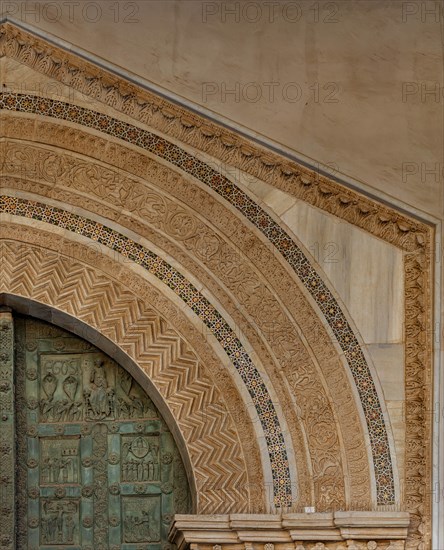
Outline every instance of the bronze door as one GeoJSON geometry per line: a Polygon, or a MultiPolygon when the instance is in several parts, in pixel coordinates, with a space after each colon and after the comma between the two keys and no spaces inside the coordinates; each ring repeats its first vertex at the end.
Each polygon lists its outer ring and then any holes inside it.
{"type": "Polygon", "coordinates": [[[13,371],[15,415],[4,422],[11,435],[15,431],[15,510],[15,535],[10,548],[34,550],[67,549],[163,550],[168,547],[167,536],[174,513],[189,512],[189,491],[183,463],[168,427],[150,399],[128,372],[87,342],[54,326],[28,318],[16,316],[14,320],[15,346],[13,371]]]}

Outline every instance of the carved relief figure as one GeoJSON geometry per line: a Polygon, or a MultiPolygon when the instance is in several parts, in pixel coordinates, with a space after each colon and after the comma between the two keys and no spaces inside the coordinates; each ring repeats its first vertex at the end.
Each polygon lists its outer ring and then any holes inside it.
{"type": "MultiPolygon", "coordinates": [[[[190,508],[185,504],[189,493],[183,466],[171,434],[151,400],[130,374],[97,350],[72,337],[46,334],[30,347],[38,352],[22,357],[23,367],[18,369],[19,405],[18,409],[19,441],[18,451],[22,483],[19,488],[17,548],[118,548],[127,541],[138,546],[167,541],[167,526],[176,511],[176,488],[179,507],[184,503],[185,511],[190,508]],[[182,484],[176,474],[186,482],[182,484]]],[[[20,337],[26,340],[24,332],[20,337]]]]}
{"type": "Polygon", "coordinates": [[[41,421],[50,423],[75,422],[83,420],[95,420],[132,419],[148,417],[156,417],[155,407],[128,372],[113,364],[105,366],[105,362],[101,359],[94,359],[89,376],[81,373],[79,358],[72,356],[62,360],[54,356],[48,356],[42,363],[40,382],[41,391],[40,408],[41,421]]]}
{"type": "Polygon", "coordinates": [[[150,442],[148,437],[138,437],[123,444],[122,470],[122,481],[135,482],[158,481],[160,477],[159,474],[159,446],[153,442],[150,442]]]}
{"type": "Polygon", "coordinates": [[[155,542],[160,539],[160,509],[158,500],[153,498],[143,499],[131,497],[124,500],[124,516],[123,520],[124,542],[128,543],[155,542]]]}
{"type": "Polygon", "coordinates": [[[118,392],[116,404],[116,413],[119,418],[140,418],[155,415],[154,407],[150,399],[143,395],[139,387],[128,372],[123,369],[118,369],[118,382],[115,390],[118,392]]]}
{"type": "Polygon", "coordinates": [[[63,440],[41,439],[41,484],[54,484],[79,483],[79,473],[78,452],[77,443],[73,444],[72,440],[63,440]]]}
{"type": "Polygon", "coordinates": [[[105,363],[101,360],[95,360],[89,381],[90,383],[90,388],[84,392],[88,414],[88,419],[93,420],[102,420],[113,416],[114,408],[114,390],[108,387],[108,384],[105,371],[105,363]]]}
{"type": "Polygon", "coordinates": [[[42,544],[64,545],[72,545],[76,543],[78,528],[77,524],[78,520],[78,502],[71,500],[45,500],[42,505],[41,518],[41,540],[42,544]]]}
{"type": "Polygon", "coordinates": [[[80,420],[82,413],[82,402],[78,400],[81,394],[79,390],[81,384],[78,359],[72,357],[62,360],[51,356],[42,361],[41,384],[40,414],[42,422],[74,422],[80,420]]]}

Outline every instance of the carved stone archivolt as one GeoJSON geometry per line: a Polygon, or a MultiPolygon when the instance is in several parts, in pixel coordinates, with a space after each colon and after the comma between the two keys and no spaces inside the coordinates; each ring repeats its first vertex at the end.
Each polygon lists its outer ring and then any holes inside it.
{"type": "MultiPolygon", "coordinates": [[[[1,185],[31,191],[103,214],[109,218],[120,221],[173,254],[215,293],[219,301],[228,304],[231,297],[220,292],[220,282],[237,296],[237,302],[228,307],[236,322],[250,336],[249,324],[236,311],[245,309],[268,342],[283,369],[282,373],[270,371],[270,375],[274,380],[283,373],[298,400],[313,462],[312,466],[316,480],[315,501],[322,508],[342,506],[344,497],[340,498],[341,458],[334,458],[335,425],[323,388],[334,385],[343,389],[339,392],[331,392],[330,397],[337,405],[337,422],[343,426],[344,433],[353,433],[353,437],[344,438],[346,448],[343,456],[348,463],[350,500],[357,507],[364,507],[368,501],[369,483],[364,480],[368,469],[363,446],[364,440],[354,408],[352,393],[329,337],[318,317],[310,312],[310,307],[297,287],[289,300],[287,290],[292,283],[290,275],[283,270],[276,258],[252,232],[240,231],[236,233],[236,250],[231,250],[223,235],[202,222],[194,210],[187,209],[159,191],[162,186],[170,188],[177,175],[149,160],[150,179],[156,179],[157,187],[153,188],[110,167],[92,163],[86,159],[62,154],[57,150],[47,150],[29,145],[7,142],[1,150],[4,173],[19,176],[24,158],[28,167],[27,177],[34,181],[3,178],[1,185]],[[316,374],[311,374],[315,368],[299,337],[302,332],[317,355],[326,382],[318,383],[316,374]],[[200,259],[219,279],[215,282],[174,244],[174,239],[178,239],[187,252],[200,259]],[[132,204],[127,195],[131,192],[131,197],[136,197],[141,206],[134,205],[133,212],[122,219],[121,210],[124,205],[132,204]],[[262,284],[249,264],[253,260],[265,275],[262,284]],[[151,226],[171,237],[168,243],[152,231],[151,226]],[[281,306],[284,301],[293,315],[291,324],[281,306]],[[272,265],[277,278],[267,282],[266,276],[272,265]],[[50,179],[48,167],[56,167],[57,181],[50,179]],[[277,300],[270,291],[271,286],[276,286],[277,300]],[[90,197],[97,194],[98,198],[95,203],[90,197]],[[233,271],[233,259],[239,263],[233,271]],[[88,193],[88,199],[83,197],[79,192],[88,193]],[[239,256],[239,247],[246,257],[239,256]],[[296,364],[303,370],[295,371],[296,364]],[[350,414],[342,414],[345,408],[350,414]],[[262,306],[258,308],[258,299],[262,306]]],[[[193,187],[186,181],[181,181],[178,194],[203,214],[236,224],[236,217],[218,204],[211,204],[211,198],[204,195],[198,204],[189,198],[195,196],[193,187]]],[[[13,133],[14,122],[7,119],[6,132],[13,133]]],[[[280,387],[279,392],[282,405],[285,389],[280,387]]],[[[290,415],[293,407],[290,403],[284,409],[290,415]]],[[[41,141],[47,136],[37,132],[41,141]]],[[[264,356],[263,349],[257,349],[259,355],[264,356]]],[[[295,440],[295,447],[300,446],[300,440],[295,440]]]]}
{"type": "MultiPolygon", "coordinates": [[[[330,482],[334,483],[335,479],[337,479],[336,473],[335,475],[334,475],[330,478],[330,482]]],[[[327,493],[327,497],[326,498],[328,503],[328,497],[329,499],[328,492],[329,491],[325,491],[325,486],[322,486],[322,490],[327,493]]],[[[65,200],[67,199],[66,192],[65,194],[65,200]]],[[[334,490],[330,492],[334,494],[334,490]]],[[[28,152],[29,154],[29,149],[28,152]]],[[[12,165],[14,164],[13,162],[12,165]]],[[[31,165],[32,167],[32,162],[31,165]]],[[[328,460],[328,455],[327,458],[328,460]]],[[[320,502],[322,503],[322,501],[320,502]]],[[[322,504],[320,505],[322,506],[322,504]]],[[[109,215],[109,212],[108,213],[109,215]]],[[[331,465],[331,462],[330,463],[331,465]]],[[[334,485],[333,486],[334,488],[334,485]]],[[[356,485],[355,486],[356,488],[356,485]]]]}
{"type": "MultiPolygon", "coordinates": [[[[282,370],[269,370],[270,377],[277,381],[282,376],[297,401],[305,435],[295,440],[294,445],[298,449],[307,439],[312,463],[316,507],[320,509],[345,506],[344,480],[348,487],[349,501],[360,509],[369,505],[369,474],[363,435],[348,380],[330,338],[316,314],[312,312],[302,292],[295,286],[292,296],[288,297],[288,287],[293,284],[291,275],[280,265],[275,255],[263,245],[253,232],[242,226],[231,236],[236,248],[221,233],[202,221],[195,211],[180,205],[177,200],[195,203],[197,193],[203,196],[196,200],[200,215],[210,219],[217,218],[220,229],[227,223],[236,227],[239,222],[234,214],[182,178],[179,185],[173,185],[178,175],[146,158],[131,166],[145,165],[145,175],[156,182],[155,188],[111,167],[91,162],[87,159],[62,154],[56,149],[47,150],[30,145],[8,142],[3,147],[5,172],[13,176],[20,176],[21,159],[26,159],[31,181],[8,178],[1,185],[30,191],[105,214],[108,218],[121,222],[166,250],[184,265],[211,290],[249,337],[254,337],[248,322],[237,312],[245,310],[271,348],[282,370]],[[299,334],[304,335],[316,357],[322,373],[318,375],[310,353],[305,350],[299,334]],[[345,446],[341,456],[335,422],[352,437],[341,437],[345,446]],[[195,262],[196,257],[204,264],[218,280],[214,281],[195,262]],[[221,292],[221,283],[238,298],[231,307],[231,295],[221,292]],[[48,171],[48,165],[57,173],[57,180],[44,176],[48,171]],[[253,261],[264,275],[261,280],[249,264],[253,261]],[[161,191],[162,186],[176,195],[174,201],[161,191]],[[121,216],[121,208],[129,206],[132,215],[121,216]],[[169,236],[169,242],[154,232],[152,228],[169,236]],[[271,269],[276,275],[272,282],[266,280],[271,269]],[[329,401],[334,402],[337,414],[333,415],[329,401]],[[345,459],[348,475],[344,475],[342,463],[345,459]],[[183,249],[191,254],[191,258],[184,256],[183,249]],[[87,200],[79,192],[88,193],[87,200]],[[94,203],[90,195],[98,195],[94,203]],[[275,296],[269,290],[275,286],[275,296]],[[327,398],[326,388],[332,389],[327,398]],[[182,250],[174,244],[178,240],[182,250]],[[288,311],[281,307],[284,302],[288,311]]],[[[60,144],[72,140],[55,128],[41,131],[38,123],[33,133],[42,141],[57,132],[60,144]]],[[[289,423],[295,412],[291,401],[284,402],[285,386],[276,386],[289,423]]],[[[125,150],[112,146],[118,162],[125,162],[125,150]]],[[[6,118],[6,133],[15,135],[15,122],[6,118]]],[[[264,358],[264,347],[257,348],[257,354],[264,358]]],[[[298,463],[298,470],[302,478],[303,469],[298,463]]]]}
{"type": "MultiPolygon", "coordinates": [[[[319,509],[327,509],[333,506],[342,506],[339,488],[343,474],[335,469],[335,462],[334,441],[337,441],[336,429],[332,420],[327,398],[323,396],[322,386],[316,386],[316,381],[307,369],[303,376],[292,376],[290,381],[299,400],[302,419],[304,423],[305,433],[310,443],[309,450],[312,456],[314,475],[315,490],[317,495],[316,504],[319,509]],[[298,384],[303,384],[299,388],[298,384]],[[312,443],[313,438],[315,443],[312,443]]],[[[362,476],[364,472],[360,471],[355,474],[362,476]]],[[[355,410],[351,405],[350,414],[355,410]]],[[[286,414],[291,414],[291,410],[286,410],[286,414]]],[[[303,356],[299,355],[300,360],[303,361],[303,356]]],[[[365,481],[365,477],[357,478],[361,479],[365,481]]],[[[349,408],[352,401],[348,403],[349,408]]]]}
{"type": "MultiPolygon", "coordinates": [[[[276,221],[240,189],[226,178],[221,176],[209,166],[178,146],[150,132],[93,110],[57,101],[24,94],[6,93],[1,96],[0,105],[7,110],[48,116],[72,123],[79,123],[137,146],[180,168],[207,185],[231,204],[237,211],[245,216],[282,256],[297,275],[302,284],[314,300],[337,340],[354,381],[365,417],[373,462],[376,498],[377,504],[395,504],[395,479],[386,422],[380,400],[366,357],[346,315],[332,292],[299,247],[276,221]]],[[[275,503],[285,507],[292,503],[291,475],[287,465],[288,457],[281,427],[274,418],[271,426],[267,425],[270,421],[259,414],[269,451],[274,483],[275,503]],[[273,431],[273,443],[268,435],[273,431]]],[[[249,375],[244,381],[254,401],[256,388],[252,388],[249,375]]],[[[273,403],[269,398],[267,408],[274,409],[273,403]]],[[[258,411],[264,407],[256,405],[258,411]]],[[[338,492],[336,487],[332,493],[338,492]]]]}
{"type": "MultiPolygon", "coordinates": [[[[430,296],[432,231],[429,227],[394,210],[349,190],[278,155],[259,148],[245,139],[202,118],[138,88],[111,75],[87,62],[47,44],[43,41],[6,23],[2,27],[0,45],[1,53],[92,97],[114,112],[118,111],[234,166],[347,221],[396,246],[405,251],[406,295],[406,401],[411,403],[406,410],[406,505],[413,515],[409,546],[416,548],[422,541],[428,542],[430,538],[430,499],[426,488],[430,479],[430,435],[431,425],[430,404],[432,355],[430,330],[431,308],[430,296]]],[[[90,138],[89,143],[95,146],[97,136],[90,138]]]]}

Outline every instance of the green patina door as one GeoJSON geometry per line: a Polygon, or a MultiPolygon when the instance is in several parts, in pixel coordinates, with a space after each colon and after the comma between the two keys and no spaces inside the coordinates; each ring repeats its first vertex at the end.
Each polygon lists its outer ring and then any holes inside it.
{"type": "Polygon", "coordinates": [[[2,349],[0,360],[9,360],[9,366],[1,370],[0,391],[3,397],[9,396],[10,402],[2,403],[2,422],[0,448],[4,473],[1,477],[2,510],[14,519],[1,527],[1,547],[33,550],[68,549],[89,549],[158,550],[168,548],[167,537],[173,514],[190,512],[189,488],[183,464],[170,431],[151,400],[126,370],[87,342],[54,326],[28,318],[14,316],[9,330],[7,313],[0,317],[0,334],[2,349]],[[15,337],[5,336],[8,332],[15,332],[15,337]],[[7,349],[14,340],[14,351],[7,349]],[[12,537],[10,531],[12,523],[15,527],[12,537]]]}

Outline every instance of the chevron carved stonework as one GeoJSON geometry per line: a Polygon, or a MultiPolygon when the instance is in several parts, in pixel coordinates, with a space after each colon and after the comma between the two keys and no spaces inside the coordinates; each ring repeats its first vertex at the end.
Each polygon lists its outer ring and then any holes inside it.
{"type": "MultiPolygon", "coordinates": [[[[303,411],[304,437],[294,435],[295,447],[301,447],[307,440],[315,479],[315,494],[317,506],[322,509],[344,504],[344,490],[340,479],[344,477],[338,441],[342,439],[347,450],[345,454],[349,476],[346,480],[355,507],[367,505],[370,483],[362,430],[353,402],[352,392],[343,369],[332,363],[336,353],[322,324],[296,287],[292,299],[287,300],[286,291],[291,280],[273,256],[262,249],[261,271],[266,274],[272,265],[282,284],[273,295],[266,279],[260,284],[248,261],[255,260],[255,249],[262,247],[253,233],[237,232],[236,251],[207,223],[198,218],[186,193],[187,181],[173,188],[182,190],[174,202],[159,188],[164,186],[171,192],[175,174],[147,158],[150,180],[157,181],[155,187],[123,173],[81,157],[63,154],[53,148],[49,149],[8,141],[0,145],[0,156],[4,157],[4,174],[1,186],[29,191],[98,212],[106,206],[106,216],[137,230],[178,259],[191,271],[213,291],[220,302],[228,303],[229,297],[220,293],[220,280],[234,293],[238,300],[229,311],[250,338],[251,331],[248,322],[237,313],[244,309],[253,319],[285,369],[269,372],[275,381],[280,374],[286,378],[303,411]],[[173,240],[180,232],[180,240],[192,258],[199,258],[219,278],[213,282],[198,265],[174,246],[173,240]],[[312,361],[299,336],[301,330],[315,352],[323,373],[317,373],[312,361]],[[23,157],[27,159],[31,181],[20,179],[20,161],[23,157]],[[352,433],[352,437],[335,437],[334,417],[344,433],[352,433]],[[48,166],[57,166],[57,180],[53,182],[48,176],[48,166]],[[339,388],[327,397],[324,389],[325,385],[339,388]],[[292,319],[279,304],[282,300],[292,312],[292,319]],[[233,258],[240,264],[234,271],[228,258],[233,258]],[[132,210],[130,215],[122,216],[124,205],[132,210]],[[169,243],[152,229],[170,236],[169,243]],[[331,399],[335,405],[336,417],[328,404],[331,399]],[[306,365],[303,372],[298,372],[295,365],[306,365]],[[88,199],[83,198],[79,191],[88,193],[88,199]],[[257,307],[256,299],[262,301],[262,308],[257,307]],[[239,248],[246,252],[244,258],[238,252],[239,248]],[[101,192],[109,189],[111,181],[112,192],[101,192]],[[91,199],[96,194],[101,201],[91,199]],[[189,206],[182,205],[188,199],[189,206]],[[327,384],[321,382],[325,376],[327,384]],[[348,414],[341,414],[347,408],[348,414]]],[[[5,119],[5,134],[14,135],[27,130],[26,120],[21,120],[21,130],[9,119],[5,119]]],[[[205,204],[211,204],[210,196],[202,198],[200,212],[208,220],[214,217],[217,205],[211,205],[211,213],[206,214],[205,204]]],[[[57,131],[43,132],[38,124],[34,129],[34,137],[42,142],[57,131]]],[[[237,222],[230,210],[224,209],[216,217],[237,222]]],[[[114,146],[114,157],[124,161],[124,153],[114,146]]],[[[289,421],[293,415],[291,402],[284,407],[289,421]]],[[[61,145],[68,138],[58,130],[57,138],[61,145]]],[[[278,392],[283,403],[286,390],[283,385],[278,392]]],[[[299,479],[303,477],[303,465],[298,464],[299,479]]],[[[263,347],[257,350],[263,359],[266,353],[263,347]]]]}
{"type": "Polygon", "coordinates": [[[206,374],[204,367],[190,347],[155,311],[133,294],[105,276],[77,261],[61,258],[59,254],[42,249],[27,247],[25,253],[22,245],[13,241],[2,241],[0,245],[0,292],[6,292],[50,305],[73,316],[95,329],[114,342],[137,362],[158,390],[179,426],[189,452],[197,487],[198,509],[202,513],[216,513],[228,508],[245,512],[251,507],[250,490],[263,500],[261,489],[263,481],[256,477],[260,470],[248,468],[236,426],[228,411],[234,407],[226,402],[231,392],[222,394],[206,374]],[[251,472],[253,479],[248,479],[247,472],[251,472]]]}

